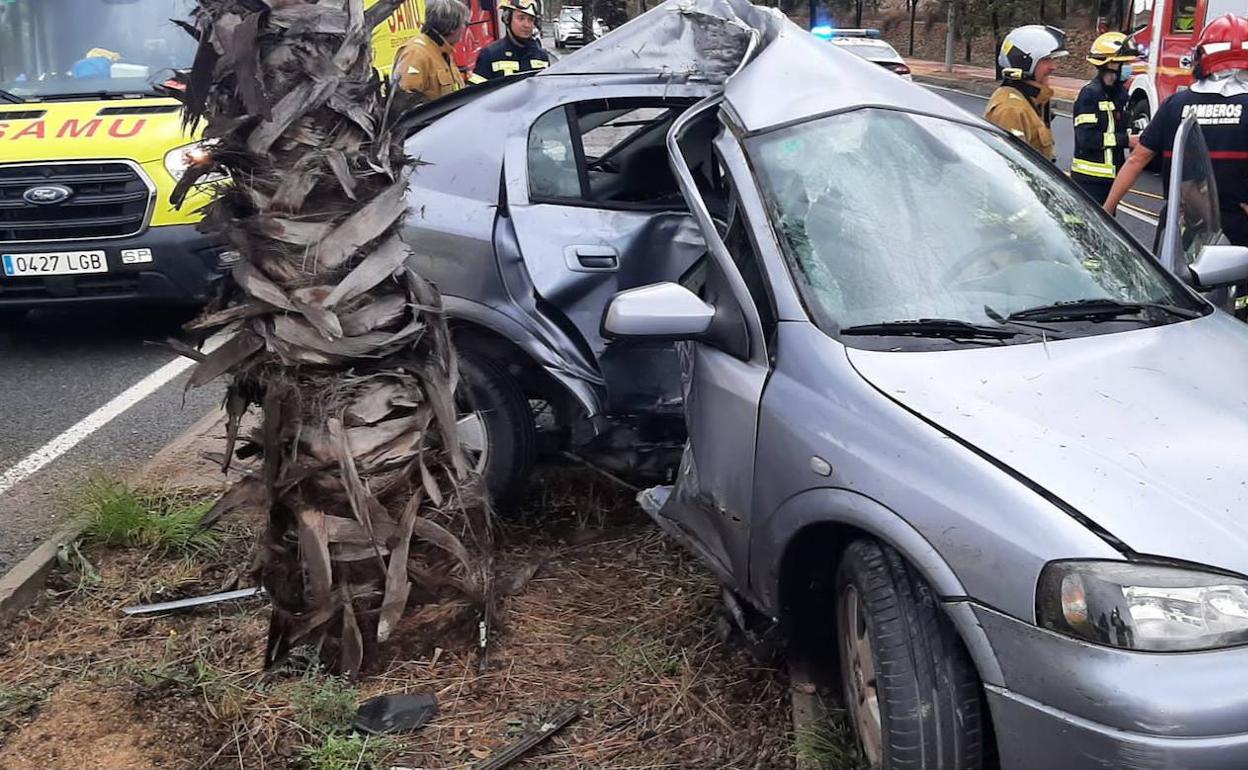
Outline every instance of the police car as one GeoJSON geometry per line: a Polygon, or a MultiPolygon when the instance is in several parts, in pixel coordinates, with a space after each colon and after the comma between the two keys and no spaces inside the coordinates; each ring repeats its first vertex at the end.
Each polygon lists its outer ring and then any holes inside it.
{"type": "Polygon", "coordinates": [[[878,29],[841,29],[824,25],[811,28],[811,34],[818,38],[828,41],[864,59],[877,64],[895,73],[908,80],[912,79],[911,70],[897,51],[887,42],[882,39],[878,29]]]}

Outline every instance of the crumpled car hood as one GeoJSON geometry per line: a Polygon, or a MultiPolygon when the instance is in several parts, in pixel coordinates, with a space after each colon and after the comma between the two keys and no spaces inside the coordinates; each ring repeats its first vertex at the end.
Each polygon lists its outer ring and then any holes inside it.
{"type": "Polygon", "coordinates": [[[930,352],[883,352],[849,349],[849,358],[862,377],[899,403],[1052,493],[1138,553],[1175,558],[1248,574],[1248,326],[1221,313],[1193,321],[1092,337],[1013,346],[930,352]]]}

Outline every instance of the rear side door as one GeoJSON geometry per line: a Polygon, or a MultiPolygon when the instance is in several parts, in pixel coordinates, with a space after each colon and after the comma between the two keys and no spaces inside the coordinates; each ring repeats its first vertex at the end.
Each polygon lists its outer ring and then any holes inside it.
{"type": "Polygon", "coordinates": [[[582,341],[606,382],[608,413],[680,412],[679,366],[672,343],[648,341],[606,343],[599,330],[604,309],[616,292],[658,282],[679,280],[705,252],[705,243],[688,210],[666,158],[663,139],[672,122],[692,101],[657,97],[598,98],[555,105],[535,116],[525,135],[507,146],[504,171],[507,212],[542,312],[582,341]]]}

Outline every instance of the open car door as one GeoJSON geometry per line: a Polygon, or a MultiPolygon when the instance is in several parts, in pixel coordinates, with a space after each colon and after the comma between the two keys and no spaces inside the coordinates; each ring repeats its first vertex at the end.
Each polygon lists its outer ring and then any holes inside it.
{"type": "Polygon", "coordinates": [[[1200,127],[1195,117],[1190,117],[1182,122],[1176,136],[1168,182],[1164,227],[1161,233],[1157,255],[1164,266],[1176,275],[1186,279],[1192,265],[1205,247],[1222,242],[1222,235],[1216,182],[1207,146],[1200,127]]]}
{"type": "Polygon", "coordinates": [[[1197,119],[1193,116],[1183,121],[1176,136],[1168,181],[1168,192],[1162,230],[1158,235],[1156,254],[1163,265],[1191,286],[1204,293],[1210,301],[1231,312],[1236,310],[1237,299],[1248,285],[1248,248],[1230,245],[1222,232],[1217,186],[1209,152],[1197,119]]]}

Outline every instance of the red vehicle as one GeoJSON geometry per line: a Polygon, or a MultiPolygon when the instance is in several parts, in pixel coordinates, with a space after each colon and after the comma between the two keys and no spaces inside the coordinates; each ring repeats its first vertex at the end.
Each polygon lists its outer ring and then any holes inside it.
{"type": "Polygon", "coordinates": [[[465,0],[471,11],[467,28],[464,37],[455,49],[455,60],[460,69],[466,75],[474,70],[479,51],[499,38],[500,23],[496,8],[495,0],[465,0]]]}
{"type": "Polygon", "coordinates": [[[1240,16],[1248,16],[1248,0],[1135,0],[1131,18],[1125,21],[1124,27],[1133,33],[1136,44],[1145,55],[1147,61],[1137,66],[1136,74],[1129,83],[1131,117],[1137,123],[1146,123],[1162,101],[1193,83],[1192,59],[1196,43],[1202,32],[1206,21],[1230,13],[1240,16]]]}

